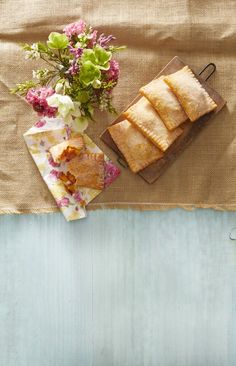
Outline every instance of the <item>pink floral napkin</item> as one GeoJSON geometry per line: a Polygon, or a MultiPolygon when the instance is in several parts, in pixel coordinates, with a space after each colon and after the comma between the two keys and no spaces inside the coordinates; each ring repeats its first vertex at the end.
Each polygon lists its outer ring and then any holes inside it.
{"type": "MultiPolygon", "coordinates": [[[[67,221],[75,220],[86,217],[86,211],[85,206],[98,195],[103,191],[84,187],[81,187],[72,195],[67,192],[59,177],[60,172],[63,172],[63,166],[54,162],[49,152],[50,147],[72,137],[76,133],[69,128],[59,119],[45,117],[37,122],[24,134],[24,138],[30,153],[36,164],[39,170],[41,175],[55,199],[57,204],[67,221]]],[[[111,184],[120,174],[120,170],[113,164],[109,158],[105,154],[104,158],[105,162],[105,188],[111,184]]],[[[102,153],[101,149],[85,134],[83,134],[85,144],[88,151],[94,153],[102,153]]]]}

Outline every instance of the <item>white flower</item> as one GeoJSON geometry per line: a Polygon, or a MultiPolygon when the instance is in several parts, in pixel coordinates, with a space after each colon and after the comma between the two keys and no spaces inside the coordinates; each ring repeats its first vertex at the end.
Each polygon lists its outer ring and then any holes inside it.
{"type": "Polygon", "coordinates": [[[31,49],[25,52],[25,59],[34,59],[36,60],[40,58],[40,54],[38,49],[38,45],[35,43],[31,45],[31,49]]]}
{"type": "Polygon", "coordinates": [[[61,92],[62,92],[64,87],[62,83],[57,83],[55,89],[55,90],[57,94],[61,92]]]}
{"type": "Polygon", "coordinates": [[[46,78],[49,74],[50,71],[48,69],[44,68],[44,69],[33,70],[32,72],[33,78],[35,78],[39,80],[40,81],[42,79],[46,78]]]}
{"type": "Polygon", "coordinates": [[[77,118],[74,121],[74,129],[79,132],[81,133],[85,131],[88,126],[88,119],[86,117],[82,116],[77,118]]]}
{"type": "Polygon", "coordinates": [[[74,105],[75,109],[73,113],[72,113],[74,117],[80,117],[81,115],[81,108],[80,110],[81,103],[79,102],[74,102],[74,105]]]}
{"type": "Polygon", "coordinates": [[[46,99],[49,106],[58,108],[58,116],[62,118],[66,121],[68,120],[69,122],[71,119],[71,114],[75,109],[74,103],[73,102],[71,98],[67,95],[63,95],[55,93],[56,94],[54,94],[50,96],[46,99]]]}
{"type": "Polygon", "coordinates": [[[97,79],[95,79],[92,84],[93,88],[98,89],[101,87],[101,81],[97,79]]]}
{"type": "Polygon", "coordinates": [[[81,108],[80,110],[81,104],[78,102],[73,102],[71,98],[67,95],[63,95],[55,93],[46,99],[49,106],[58,108],[58,112],[57,113],[58,117],[63,119],[65,123],[69,124],[72,126],[73,124],[74,129],[80,132],[82,132],[86,129],[88,125],[88,121],[85,117],[81,116],[81,108]]]}

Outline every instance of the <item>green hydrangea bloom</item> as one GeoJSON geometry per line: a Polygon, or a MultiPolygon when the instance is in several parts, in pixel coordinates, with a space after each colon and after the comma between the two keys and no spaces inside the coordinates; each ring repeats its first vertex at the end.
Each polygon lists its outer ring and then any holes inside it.
{"type": "Polygon", "coordinates": [[[61,34],[57,32],[51,32],[48,38],[47,44],[50,49],[64,49],[68,46],[69,42],[69,41],[66,35],[65,34],[61,34]]]}
{"type": "Polygon", "coordinates": [[[95,80],[100,78],[101,77],[101,73],[98,67],[88,60],[83,63],[80,70],[80,74],[79,78],[80,82],[86,86],[90,85],[95,80]]]}
{"type": "Polygon", "coordinates": [[[112,53],[108,51],[105,50],[105,49],[98,45],[96,45],[95,49],[94,47],[94,52],[96,60],[96,64],[98,65],[100,69],[104,70],[108,70],[110,65],[109,66],[109,62],[112,56],[112,53]]]}
{"type": "Polygon", "coordinates": [[[100,46],[98,45],[96,45],[93,50],[91,49],[85,49],[82,56],[82,61],[90,61],[100,69],[103,70],[108,70],[110,66],[109,63],[110,60],[112,56],[112,53],[108,51],[107,51],[100,46]]]}

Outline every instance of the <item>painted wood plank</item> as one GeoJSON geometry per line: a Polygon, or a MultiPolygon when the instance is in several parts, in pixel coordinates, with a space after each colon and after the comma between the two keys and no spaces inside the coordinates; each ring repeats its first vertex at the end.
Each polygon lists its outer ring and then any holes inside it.
{"type": "Polygon", "coordinates": [[[32,215],[0,217],[0,365],[9,366],[157,366],[233,366],[236,362],[235,344],[236,340],[236,244],[228,238],[230,229],[236,225],[235,213],[224,213],[207,210],[187,212],[178,209],[167,212],[100,211],[90,212],[87,219],[67,224],[60,214],[36,216],[32,215]]]}

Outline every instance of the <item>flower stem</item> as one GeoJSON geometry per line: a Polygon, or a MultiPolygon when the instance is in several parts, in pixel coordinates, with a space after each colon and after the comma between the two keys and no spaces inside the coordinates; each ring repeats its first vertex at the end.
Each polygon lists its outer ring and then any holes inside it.
{"type": "Polygon", "coordinates": [[[54,65],[51,63],[41,55],[40,54],[40,58],[46,62],[48,64],[57,70],[59,69],[54,65]]]}

